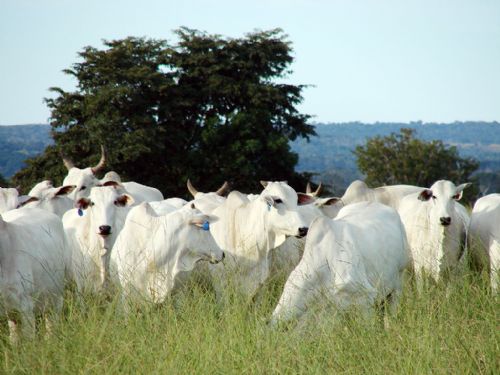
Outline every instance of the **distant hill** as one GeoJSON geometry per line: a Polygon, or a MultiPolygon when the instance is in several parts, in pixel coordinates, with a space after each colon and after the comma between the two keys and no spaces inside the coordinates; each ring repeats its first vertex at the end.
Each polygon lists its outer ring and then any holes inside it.
{"type": "MultiPolygon", "coordinates": [[[[317,137],[311,137],[310,142],[299,140],[291,143],[292,149],[299,154],[299,163],[297,167],[298,171],[307,171],[316,173],[315,180],[320,180],[331,185],[336,193],[340,193],[352,180],[363,177],[357,169],[355,158],[352,152],[356,145],[364,144],[366,139],[379,135],[387,135],[393,132],[399,132],[400,128],[407,127],[416,129],[417,137],[427,140],[441,139],[445,144],[457,146],[461,156],[472,156],[480,162],[480,172],[489,175],[488,179],[496,191],[500,182],[500,122],[457,122],[449,124],[424,123],[420,122],[402,123],[385,123],[365,124],[357,122],[342,123],[316,124],[317,137]]],[[[0,126],[0,174],[8,178],[23,166],[23,160],[42,152],[46,146],[52,143],[49,125],[32,125],[0,126]]],[[[487,192],[489,184],[482,190],[487,192]]]]}
{"type": "MultiPolygon", "coordinates": [[[[355,157],[352,152],[356,145],[363,145],[367,139],[379,135],[383,136],[398,132],[403,127],[416,129],[417,137],[426,140],[442,140],[445,144],[456,146],[461,156],[474,158],[480,162],[480,172],[496,173],[497,179],[500,183],[500,122],[457,122],[449,124],[425,123],[420,122],[402,123],[383,123],[365,124],[357,122],[345,123],[316,124],[317,137],[312,137],[309,143],[304,140],[298,140],[292,143],[292,149],[299,154],[299,163],[297,167],[298,171],[307,171],[317,173],[315,179],[331,184],[336,192],[341,192],[352,180],[363,177],[357,169],[355,157]]],[[[485,186],[483,191],[488,190],[485,186]]]]}
{"type": "Polygon", "coordinates": [[[17,171],[23,167],[25,159],[41,153],[52,141],[50,134],[50,126],[45,124],[31,124],[26,125],[0,126],[0,174],[5,177],[9,178],[17,171]]]}

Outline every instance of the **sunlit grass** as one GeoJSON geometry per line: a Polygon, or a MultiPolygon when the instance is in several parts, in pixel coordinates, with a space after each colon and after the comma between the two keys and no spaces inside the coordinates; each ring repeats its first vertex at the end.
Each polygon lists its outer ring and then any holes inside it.
{"type": "Polygon", "coordinates": [[[43,373],[48,374],[71,373],[159,373],[163,374],[222,373],[333,373],[424,374],[428,373],[467,374],[500,374],[500,341],[499,300],[486,287],[485,278],[471,276],[467,273],[453,276],[448,285],[428,285],[421,294],[407,284],[398,311],[388,317],[385,329],[376,315],[367,318],[349,314],[338,315],[331,309],[312,314],[301,322],[272,330],[267,323],[281,292],[284,278],[278,276],[253,304],[233,292],[218,301],[212,293],[197,285],[192,285],[161,306],[143,305],[133,307],[126,317],[117,300],[110,302],[87,296],[80,300],[70,293],[67,298],[63,317],[50,336],[40,334],[32,340],[24,340],[17,346],[11,346],[4,331],[0,345],[2,373],[43,373]]]}

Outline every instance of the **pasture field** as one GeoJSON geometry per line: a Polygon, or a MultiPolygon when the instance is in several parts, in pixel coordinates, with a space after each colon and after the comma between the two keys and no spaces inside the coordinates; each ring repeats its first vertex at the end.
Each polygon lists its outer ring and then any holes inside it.
{"type": "Polygon", "coordinates": [[[398,310],[387,317],[385,326],[377,316],[361,318],[359,314],[344,314],[340,317],[332,308],[311,315],[301,323],[272,330],[267,323],[282,289],[284,277],[277,277],[254,304],[248,304],[233,292],[217,302],[212,292],[195,285],[160,306],[145,306],[125,317],[117,301],[107,302],[91,297],[83,297],[83,301],[68,293],[63,316],[50,335],[39,333],[32,339],[23,339],[17,346],[10,344],[4,328],[0,342],[0,373],[19,374],[108,374],[119,373],[142,374],[315,374],[336,373],[361,374],[500,374],[500,307],[498,295],[494,297],[486,287],[484,280],[465,274],[453,277],[449,286],[427,286],[420,295],[411,285],[406,288],[398,310]]]}

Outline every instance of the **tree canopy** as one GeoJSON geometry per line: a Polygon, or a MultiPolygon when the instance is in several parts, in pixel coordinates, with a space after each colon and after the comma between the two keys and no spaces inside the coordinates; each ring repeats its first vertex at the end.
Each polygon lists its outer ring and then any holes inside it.
{"type": "Polygon", "coordinates": [[[376,186],[398,184],[406,184],[429,187],[437,180],[446,179],[459,183],[475,181],[471,174],[478,168],[479,163],[473,159],[460,157],[455,146],[445,146],[441,140],[425,141],[415,138],[415,129],[402,128],[399,134],[393,133],[386,137],[377,136],[367,140],[366,144],[355,148],[354,154],[357,158],[358,169],[367,176],[365,180],[369,185],[376,186]]]}
{"type": "Polygon", "coordinates": [[[289,66],[293,61],[291,45],[280,29],[250,33],[236,40],[185,28],[176,31],[178,42],[174,46],[167,41],[130,37],[122,40],[104,41],[104,48],[86,47],[78,54],[82,59],[64,72],[77,80],[76,90],[70,92],[56,87],[51,89],[56,96],[45,100],[51,111],[50,124],[55,145],[48,147],[42,155],[28,160],[26,167],[14,176],[14,182],[28,186],[47,177],[60,181],[66,172],[61,161],[61,154],[70,157],[76,165],[84,167],[95,163],[100,157],[100,144],[107,150],[108,168],[116,171],[126,180],[133,180],[157,187],[167,195],[185,195],[185,181],[190,178],[203,190],[216,189],[225,179],[230,180],[234,188],[250,191],[258,189],[260,179],[284,179],[301,184],[305,181],[293,170],[299,157],[290,150],[288,140],[315,135],[313,126],[306,123],[310,116],[299,113],[296,107],[302,100],[301,92],[304,86],[286,84],[279,81],[289,73],[289,66]]]}

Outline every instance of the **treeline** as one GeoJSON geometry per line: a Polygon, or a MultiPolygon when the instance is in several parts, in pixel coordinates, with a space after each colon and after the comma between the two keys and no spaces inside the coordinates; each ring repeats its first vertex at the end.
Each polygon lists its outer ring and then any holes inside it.
{"type": "Polygon", "coordinates": [[[401,128],[408,128],[415,129],[415,136],[425,141],[440,140],[446,145],[455,146],[462,157],[471,157],[479,162],[479,168],[476,174],[479,180],[481,193],[500,191],[500,123],[496,122],[457,122],[445,124],[416,122],[404,123],[383,123],[365,124],[360,122],[316,124],[315,129],[318,137],[312,137],[309,143],[299,139],[292,143],[292,150],[299,154],[298,171],[308,171],[315,174],[314,179],[329,184],[336,195],[341,193],[353,179],[364,177],[359,171],[353,151],[357,146],[366,144],[367,140],[376,136],[384,136],[394,133],[398,133],[401,128]]]}

